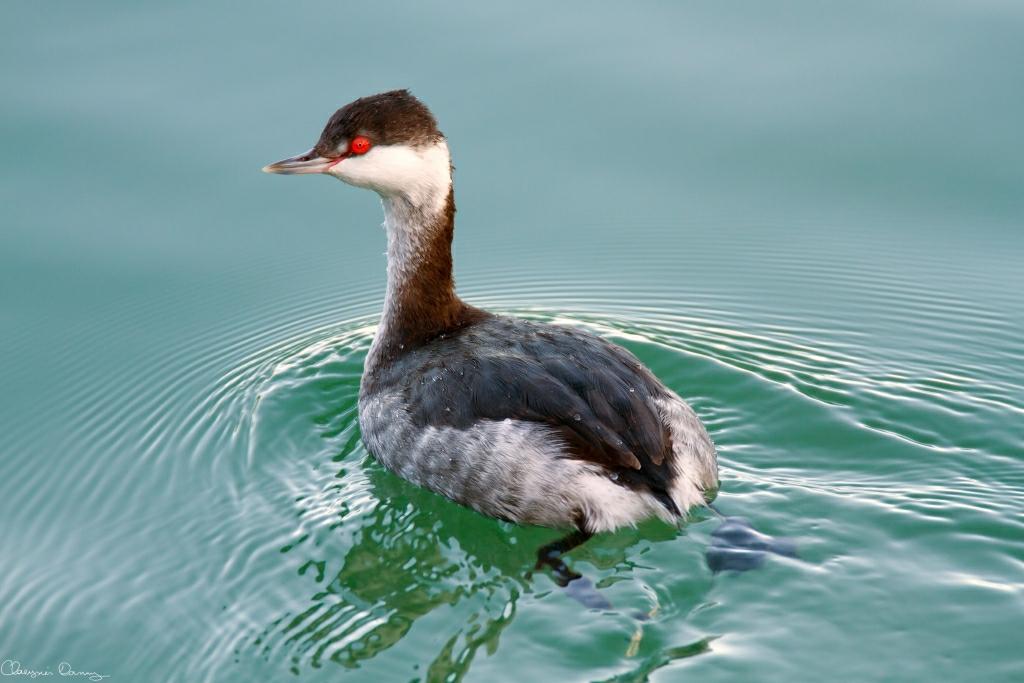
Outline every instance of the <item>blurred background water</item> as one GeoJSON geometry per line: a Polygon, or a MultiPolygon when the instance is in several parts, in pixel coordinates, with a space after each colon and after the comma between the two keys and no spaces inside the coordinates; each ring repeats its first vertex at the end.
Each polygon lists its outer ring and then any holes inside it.
{"type": "Polygon", "coordinates": [[[1024,7],[1015,2],[519,3],[506,9],[472,3],[139,3],[7,2],[0,30],[0,529],[0,659],[55,673],[61,661],[123,681],[759,680],[1021,681],[1020,633],[1024,608],[1024,309],[1020,260],[1024,254],[1024,7]],[[358,380],[383,296],[384,244],[377,198],[323,178],[282,179],[258,173],[263,164],[309,148],[332,110],[357,96],[408,86],[432,107],[453,147],[459,205],[455,264],[463,297],[496,310],[587,326],[629,347],[696,408],[721,449],[723,510],[800,543],[801,559],[774,558],[758,572],[711,575],[702,557],[717,520],[700,514],[678,530],[657,523],[593,539],[570,559],[620,608],[655,612],[642,626],[624,613],[587,612],[542,575],[526,578],[535,548],[556,534],[489,521],[394,478],[366,456],[354,418],[358,380]]]}

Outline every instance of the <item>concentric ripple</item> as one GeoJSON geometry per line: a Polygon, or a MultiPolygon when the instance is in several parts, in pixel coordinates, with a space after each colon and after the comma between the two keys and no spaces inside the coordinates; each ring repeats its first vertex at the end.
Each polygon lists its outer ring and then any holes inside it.
{"type": "MultiPolygon", "coordinates": [[[[298,263],[265,261],[148,293],[145,302],[116,299],[68,332],[74,342],[54,347],[51,358],[65,380],[46,402],[25,405],[25,423],[9,432],[3,516],[19,551],[6,557],[0,588],[7,623],[28,624],[12,642],[32,642],[42,657],[87,653],[92,625],[137,646],[107,668],[131,673],[151,661],[168,662],[167,681],[265,680],[290,674],[327,681],[348,670],[360,680],[498,678],[521,658],[545,662],[546,677],[570,676],[583,665],[596,680],[641,680],[663,666],[701,672],[707,662],[744,672],[782,635],[764,627],[781,604],[815,630],[820,647],[844,647],[852,640],[904,650],[908,661],[926,661],[930,646],[911,632],[928,622],[931,643],[969,661],[984,658],[985,642],[962,635],[988,604],[986,631],[1011,632],[1022,603],[1024,473],[1021,464],[1024,368],[1015,301],[1004,296],[1006,266],[993,260],[991,278],[892,248],[886,258],[862,264],[841,241],[811,258],[791,251],[779,234],[718,247],[722,226],[711,226],[679,251],[653,253],[639,242],[606,238],[574,247],[572,262],[557,262],[558,249],[524,269],[525,252],[499,244],[502,265],[484,270],[490,256],[470,250],[459,257],[477,269],[460,273],[460,289],[468,300],[497,311],[588,329],[630,348],[701,414],[721,451],[724,510],[749,517],[765,532],[798,538],[802,555],[741,577],[711,577],[702,554],[715,520],[698,514],[679,530],[656,523],[594,539],[571,557],[617,607],[606,615],[587,612],[542,575],[529,577],[533,554],[554,532],[508,526],[477,515],[394,478],[371,460],[360,443],[356,402],[362,365],[376,326],[381,280],[357,280],[344,290],[327,274],[319,288],[289,289],[287,282],[297,271],[333,273],[349,257],[329,251],[298,263]],[[256,274],[266,290],[257,303],[223,316],[256,274]],[[849,618],[841,629],[817,622],[821,604],[849,618]],[[147,331],[140,345],[118,343],[127,329],[147,331]],[[53,505],[59,490],[63,524],[39,512],[53,505]],[[55,468],[32,466],[41,451],[58,455],[55,468]],[[53,415],[63,422],[49,437],[38,438],[53,415]]],[[[781,666],[797,677],[822,668],[814,653],[794,652],[781,666]]],[[[905,663],[896,677],[914,678],[915,666],[905,663]]]]}

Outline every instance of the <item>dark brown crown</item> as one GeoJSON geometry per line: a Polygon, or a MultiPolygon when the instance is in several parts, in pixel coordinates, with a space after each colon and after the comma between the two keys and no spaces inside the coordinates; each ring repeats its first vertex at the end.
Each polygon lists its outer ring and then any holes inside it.
{"type": "Polygon", "coordinates": [[[428,108],[407,90],[401,89],[360,98],[337,110],[328,121],[314,150],[322,156],[336,156],[340,144],[358,135],[368,137],[374,145],[404,144],[417,146],[432,143],[444,137],[438,129],[436,121],[428,108]]]}

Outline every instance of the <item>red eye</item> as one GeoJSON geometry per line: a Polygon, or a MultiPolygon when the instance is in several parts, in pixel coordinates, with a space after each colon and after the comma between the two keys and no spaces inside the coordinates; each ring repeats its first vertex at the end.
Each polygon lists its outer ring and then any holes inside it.
{"type": "Polygon", "coordinates": [[[349,147],[349,153],[356,155],[362,155],[369,151],[371,147],[371,143],[369,139],[363,136],[356,136],[351,141],[349,147]]]}

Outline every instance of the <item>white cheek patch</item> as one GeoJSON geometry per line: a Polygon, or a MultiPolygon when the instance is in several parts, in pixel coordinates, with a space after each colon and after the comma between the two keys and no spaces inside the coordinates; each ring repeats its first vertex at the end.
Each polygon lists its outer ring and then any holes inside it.
{"type": "Polygon", "coordinates": [[[374,147],[366,155],[348,157],[330,169],[330,174],[350,184],[374,190],[384,197],[405,196],[414,206],[436,210],[442,207],[451,186],[450,157],[447,145],[443,140],[425,147],[414,147],[406,145],[386,145],[374,147]]]}

